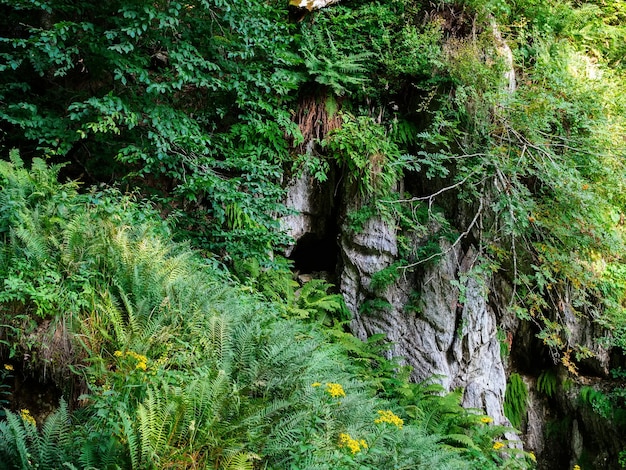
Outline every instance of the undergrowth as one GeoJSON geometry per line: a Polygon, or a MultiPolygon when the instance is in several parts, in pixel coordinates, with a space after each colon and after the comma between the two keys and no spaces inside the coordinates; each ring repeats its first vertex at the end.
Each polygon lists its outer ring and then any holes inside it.
{"type": "MultiPolygon", "coordinates": [[[[37,376],[46,368],[60,387],[84,392],[79,398],[67,392],[57,411],[45,419],[34,410],[8,410],[0,425],[0,459],[7,468],[57,469],[62,467],[102,469],[211,468],[233,469],[338,468],[499,468],[504,455],[520,452],[501,443],[508,428],[492,425],[489,418],[460,406],[460,393],[444,394],[440,387],[407,382],[408,370],[385,358],[381,338],[365,343],[342,331],[338,298],[325,292],[329,286],[320,282],[307,285],[290,298],[272,298],[252,283],[245,285],[230,277],[219,265],[170,240],[167,227],[148,211],[113,190],[79,194],[74,183],[57,184],[58,167],[50,167],[38,159],[28,171],[16,152],[11,153],[11,162],[0,162],[2,256],[0,270],[6,288],[0,303],[0,323],[12,326],[4,331],[0,353],[21,369],[37,376]]],[[[510,459],[506,465],[524,468],[530,460],[510,459]]]]}

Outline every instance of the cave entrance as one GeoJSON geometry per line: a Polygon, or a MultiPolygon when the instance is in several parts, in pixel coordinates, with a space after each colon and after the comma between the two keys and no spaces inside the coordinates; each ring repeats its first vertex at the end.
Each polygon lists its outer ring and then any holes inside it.
{"type": "Polygon", "coordinates": [[[339,250],[336,238],[336,231],[331,230],[322,235],[312,233],[308,233],[303,236],[297,241],[296,245],[289,258],[294,262],[294,269],[301,274],[310,274],[316,272],[327,272],[334,274],[336,270],[339,250]]]}

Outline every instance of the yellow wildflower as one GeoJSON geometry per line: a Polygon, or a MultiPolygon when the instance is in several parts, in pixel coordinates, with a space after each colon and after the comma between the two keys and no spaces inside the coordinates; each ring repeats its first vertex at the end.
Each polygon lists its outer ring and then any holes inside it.
{"type": "Polygon", "coordinates": [[[397,428],[402,429],[403,425],[403,420],[392,412],[391,410],[378,410],[379,417],[373,422],[377,424],[384,423],[394,424],[397,428]]]}
{"type": "Polygon", "coordinates": [[[4,369],[8,371],[13,371],[14,369],[14,367],[10,364],[4,364],[4,369]]]}
{"type": "Polygon", "coordinates": [[[20,414],[22,418],[25,422],[29,423],[34,426],[36,426],[36,421],[28,409],[20,409],[20,414]]]}
{"type": "Polygon", "coordinates": [[[142,355],[139,354],[133,351],[129,351],[125,354],[132,357],[140,363],[147,363],[148,360],[146,356],[142,355]]]}
{"type": "Polygon", "coordinates": [[[367,449],[368,446],[365,440],[362,439],[360,440],[353,439],[349,434],[345,433],[341,433],[339,436],[339,448],[348,448],[353,455],[359,452],[363,449],[367,449]]]}
{"type": "Polygon", "coordinates": [[[133,351],[128,351],[124,353],[124,352],[118,350],[114,352],[114,356],[119,357],[129,356],[136,360],[137,363],[135,368],[145,371],[147,370],[148,358],[144,355],[139,354],[133,351]]]}
{"type": "Polygon", "coordinates": [[[529,452],[529,454],[528,454],[530,458],[533,462],[536,462],[536,457],[534,453],[533,452],[529,452]]]}
{"type": "Polygon", "coordinates": [[[343,388],[340,384],[336,383],[326,383],[326,391],[332,398],[344,397],[346,396],[345,392],[343,388]]]}
{"type": "Polygon", "coordinates": [[[502,443],[503,442],[497,441],[493,444],[493,450],[497,451],[506,446],[502,443]]]}
{"type": "Polygon", "coordinates": [[[485,424],[488,424],[494,421],[493,420],[491,417],[485,416],[481,418],[481,422],[485,424]]]}
{"type": "Polygon", "coordinates": [[[319,382],[314,382],[314,383],[310,385],[313,387],[320,387],[321,385],[321,383],[319,382]]]}
{"type": "Polygon", "coordinates": [[[575,465],[573,468],[573,470],[581,470],[581,467],[579,465],[575,465]]]}

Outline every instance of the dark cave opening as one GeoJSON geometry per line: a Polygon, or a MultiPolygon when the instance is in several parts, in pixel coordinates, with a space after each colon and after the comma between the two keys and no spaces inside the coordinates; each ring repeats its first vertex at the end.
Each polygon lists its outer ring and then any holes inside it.
{"type": "Polygon", "coordinates": [[[297,241],[296,245],[289,259],[294,262],[294,269],[301,274],[309,274],[315,272],[324,272],[335,273],[336,269],[339,252],[335,230],[330,230],[321,236],[313,233],[307,233],[297,241]]]}

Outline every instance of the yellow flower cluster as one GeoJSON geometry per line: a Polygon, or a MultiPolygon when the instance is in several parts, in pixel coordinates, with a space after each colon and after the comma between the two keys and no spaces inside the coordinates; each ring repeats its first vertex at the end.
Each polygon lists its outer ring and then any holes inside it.
{"type": "Polygon", "coordinates": [[[146,371],[147,369],[148,358],[146,356],[130,351],[124,353],[118,350],[114,352],[114,357],[122,357],[125,355],[131,357],[137,361],[136,368],[141,370],[146,371]]]}
{"type": "Polygon", "coordinates": [[[573,468],[573,470],[581,470],[581,467],[579,465],[575,465],[573,468]]]}
{"type": "Polygon", "coordinates": [[[340,384],[336,383],[326,383],[326,391],[332,398],[344,397],[346,396],[345,392],[343,388],[340,384]]]}
{"type": "Polygon", "coordinates": [[[506,445],[499,441],[496,441],[493,445],[493,450],[497,451],[504,447],[506,445]]]}
{"type": "Polygon", "coordinates": [[[23,420],[24,421],[31,424],[31,425],[36,426],[36,422],[35,418],[31,415],[29,410],[27,409],[20,409],[20,414],[23,420]]]}
{"type": "Polygon", "coordinates": [[[401,430],[403,426],[403,420],[399,417],[389,410],[378,410],[379,417],[373,422],[377,424],[384,423],[389,423],[394,425],[401,430]]]}
{"type": "Polygon", "coordinates": [[[8,371],[13,371],[14,369],[14,367],[10,364],[4,364],[4,369],[8,371]]]}
{"type": "Polygon", "coordinates": [[[494,421],[493,420],[491,417],[485,416],[481,418],[481,422],[485,424],[488,424],[494,421]]]}
{"type": "Polygon", "coordinates": [[[341,433],[339,436],[339,448],[348,448],[353,455],[359,452],[368,448],[366,441],[362,439],[360,440],[353,439],[349,434],[345,433],[341,433]]]}

